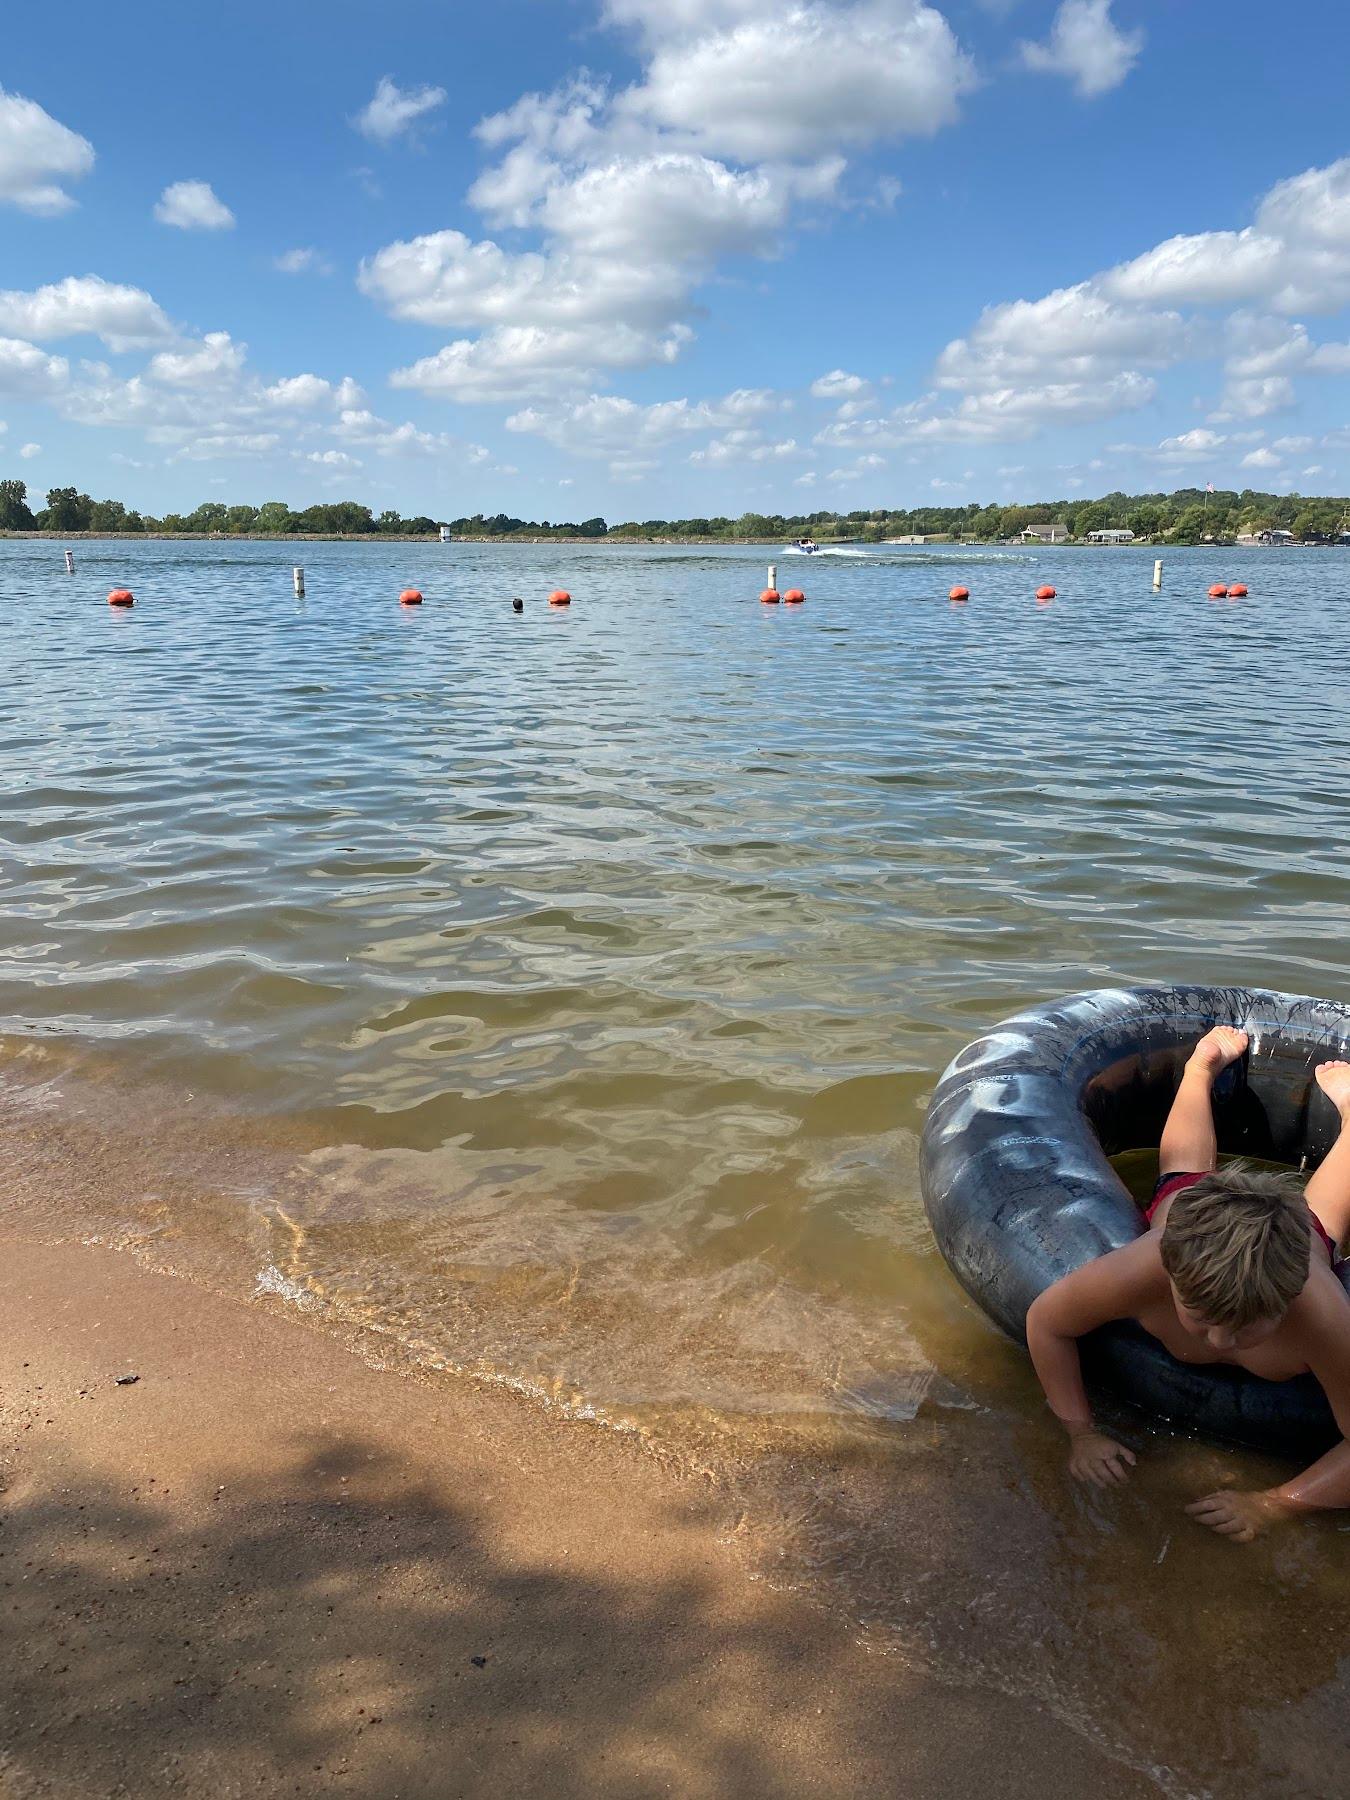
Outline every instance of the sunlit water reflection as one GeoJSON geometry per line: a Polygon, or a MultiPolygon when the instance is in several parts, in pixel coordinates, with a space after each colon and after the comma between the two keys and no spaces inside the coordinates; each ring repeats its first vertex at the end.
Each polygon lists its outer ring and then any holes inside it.
{"type": "Polygon", "coordinates": [[[1131,1429],[1148,1454],[1133,1492],[1107,1502],[1071,1495],[1025,1363],[959,1296],[932,1249],[918,1203],[917,1134],[933,1079],[961,1043],[1021,1004],[1105,981],[1244,982],[1347,999],[1343,731],[1350,704],[1350,562],[1338,552],[1170,552],[1163,596],[1150,592],[1153,552],[897,552],[800,564],[804,609],[760,607],[764,552],[606,547],[82,544],[68,580],[56,544],[0,543],[3,912],[0,933],[11,1209],[42,1229],[83,1228],[222,1285],[265,1284],[326,1316],[357,1320],[424,1360],[516,1383],[587,1415],[642,1429],[663,1452],[710,1473],[744,1509],[738,1535],[759,1565],[828,1595],[884,1644],[958,1677],[1032,1690],[1184,1791],[1301,1795],[1343,1747],[1344,1542],[1334,1521],[1239,1554],[1188,1527],[1179,1505],[1233,1470],[1233,1458],[1131,1429]],[[1205,588],[1238,573],[1251,598],[1214,604],[1205,588]],[[103,596],[125,580],[139,603],[119,616],[103,596]],[[395,602],[409,580],[427,595],[415,614],[395,602]],[[575,595],[567,612],[542,604],[559,580],[575,595]],[[292,561],[305,562],[309,597],[291,596],[292,561]]]}

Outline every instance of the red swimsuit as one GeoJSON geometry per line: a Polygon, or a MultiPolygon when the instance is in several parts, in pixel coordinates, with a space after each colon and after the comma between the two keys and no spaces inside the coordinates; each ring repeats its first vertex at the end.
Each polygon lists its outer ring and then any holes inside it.
{"type": "MultiPolygon", "coordinates": [[[[1209,1172],[1172,1172],[1160,1176],[1154,1190],[1153,1198],[1143,1214],[1151,1226],[1155,1214],[1163,1203],[1199,1181],[1209,1172]]],[[[1337,1248],[1320,1220],[1310,1209],[1310,1218],[1313,1228],[1325,1246],[1333,1265],[1338,1259],[1337,1248]]]]}

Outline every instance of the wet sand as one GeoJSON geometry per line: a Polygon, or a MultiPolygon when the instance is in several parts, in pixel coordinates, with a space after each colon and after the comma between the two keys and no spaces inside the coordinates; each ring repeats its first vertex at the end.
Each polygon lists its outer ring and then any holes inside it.
{"type": "Polygon", "coordinates": [[[5,1314],[0,1672],[0,1791],[16,1796],[268,1795],[334,1791],[363,1796],[941,1796],[1091,1793],[1104,1800],[1154,1791],[1031,1704],[930,1682],[858,1642],[823,1612],[751,1579],[727,1545],[736,1522],[696,1478],[676,1476],[621,1436],[554,1420],[515,1397],[444,1377],[392,1371],[262,1300],[249,1305],[146,1270],[116,1251],[7,1240],[0,1247],[0,1298],[5,1314]]]}

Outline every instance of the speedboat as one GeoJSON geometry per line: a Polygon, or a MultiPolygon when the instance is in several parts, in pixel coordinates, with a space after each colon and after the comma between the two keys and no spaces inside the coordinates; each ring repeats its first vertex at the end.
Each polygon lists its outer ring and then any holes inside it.
{"type": "Polygon", "coordinates": [[[815,541],[809,537],[798,538],[794,547],[800,553],[809,555],[816,553],[818,547],[815,541]]]}

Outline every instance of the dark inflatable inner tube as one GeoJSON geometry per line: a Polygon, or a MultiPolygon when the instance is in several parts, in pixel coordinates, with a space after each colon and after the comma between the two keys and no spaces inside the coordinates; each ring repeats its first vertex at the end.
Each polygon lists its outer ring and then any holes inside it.
{"type": "MultiPolygon", "coordinates": [[[[1024,1338],[1026,1313],[1038,1294],[1072,1269],[1131,1240],[1145,1228],[1140,1209],[1107,1159],[1122,1151],[1157,1146],[1186,1059],[1197,1038],[1217,1023],[1246,1028],[1252,1039],[1248,1053],[1220,1077],[1213,1094],[1219,1150],[1312,1169],[1335,1143],[1339,1121],[1312,1079],[1317,1064],[1350,1055],[1350,1006],[1245,988],[1100,989],[1019,1013],[959,1053],[938,1084],[926,1116],[920,1160],[924,1203],[941,1252],[967,1292],[1007,1333],[1024,1338]]],[[[1275,1384],[1228,1365],[1183,1365],[1132,1321],[1106,1326],[1083,1342],[1085,1372],[1091,1386],[1186,1429],[1229,1443],[1310,1460],[1341,1437],[1322,1390],[1311,1375],[1275,1384]]]]}

